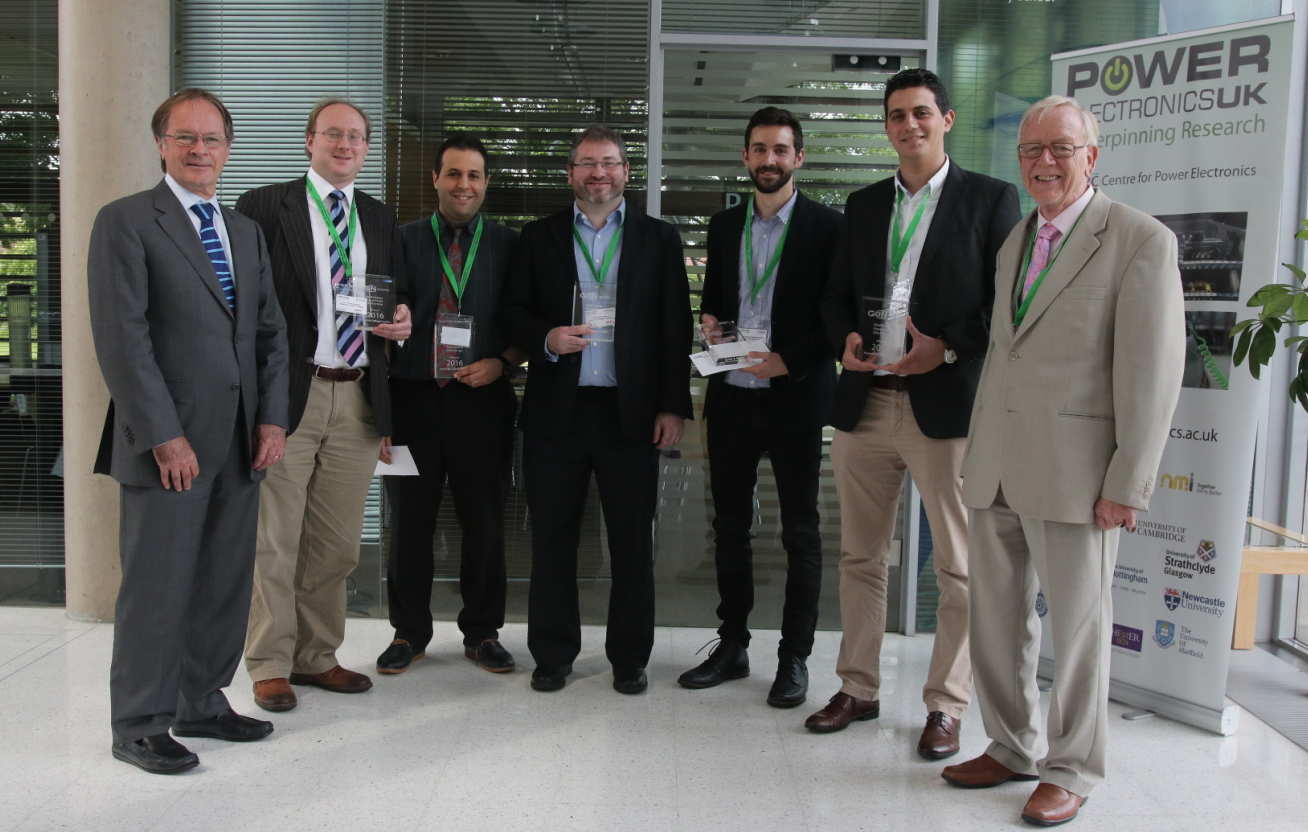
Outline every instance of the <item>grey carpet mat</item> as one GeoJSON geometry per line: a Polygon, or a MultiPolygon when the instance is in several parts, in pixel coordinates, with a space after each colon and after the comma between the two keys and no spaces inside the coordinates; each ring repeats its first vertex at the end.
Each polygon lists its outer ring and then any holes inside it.
{"type": "Polygon", "coordinates": [[[1256,648],[1249,651],[1233,651],[1227,683],[1227,696],[1253,715],[1302,748],[1308,751],[1308,674],[1291,663],[1273,656],[1261,649],[1256,648]]]}

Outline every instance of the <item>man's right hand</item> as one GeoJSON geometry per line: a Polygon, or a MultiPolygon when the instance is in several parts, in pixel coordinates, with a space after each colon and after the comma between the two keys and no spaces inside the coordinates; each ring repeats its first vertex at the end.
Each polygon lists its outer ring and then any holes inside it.
{"type": "Polygon", "coordinates": [[[153,448],[153,455],[160,470],[161,484],[167,490],[190,490],[192,482],[200,473],[197,458],[189,442],[183,435],[165,442],[153,448]]]}
{"type": "Polygon", "coordinates": [[[701,334],[705,342],[709,344],[714,344],[718,343],[721,337],[720,324],[716,316],[706,313],[702,313],[700,317],[700,322],[701,334]]]}
{"type": "Polygon", "coordinates": [[[551,329],[547,335],[546,344],[549,350],[556,355],[564,355],[578,352],[588,346],[589,342],[584,336],[591,334],[591,328],[586,325],[575,325],[573,326],[562,326],[551,329]]]}
{"type": "Polygon", "coordinates": [[[862,372],[870,372],[875,370],[879,367],[874,360],[866,360],[861,357],[863,352],[863,340],[860,334],[856,332],[851,332],[846,336],[844,353],[841,358],[842,365],[847,369],[862,372]]]}

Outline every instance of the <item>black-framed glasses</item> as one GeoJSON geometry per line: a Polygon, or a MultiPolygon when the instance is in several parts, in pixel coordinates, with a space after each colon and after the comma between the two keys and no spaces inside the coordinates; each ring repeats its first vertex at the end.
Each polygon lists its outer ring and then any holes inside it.
{"type": "Polygon", "coordinates": [[[605,171],[612,171],[624,165],[625,162],[618,160],[583,160],[579,162],[571,163],[571,167],[575,169],[592,170],[601,169],[605,171]]]}
{"type": "Polygon", "coordinates": [[[164,134],[165,137],[170,139],[179,146],[185,148],[191,148],[202,142],[206,148],[212,151],[226,147],[230,141],[224,136],[212,134],[201,136],[189,133],[178,133],[176,134],[164,134]]]}
{"type": "Polygon", "coordinates": [[[1016,148],[1019,156],[1026,159],[1038,159],[1043,155],[1044,149],[1048,148],[1053,157],[1059,159],[1070,158],[1077,150],[1090,146],[1086,144],[1077,145],[1066,143],[1054,143],[1048,144],[1031,142],[1033,143],[1019,143],[1016,148]]]}

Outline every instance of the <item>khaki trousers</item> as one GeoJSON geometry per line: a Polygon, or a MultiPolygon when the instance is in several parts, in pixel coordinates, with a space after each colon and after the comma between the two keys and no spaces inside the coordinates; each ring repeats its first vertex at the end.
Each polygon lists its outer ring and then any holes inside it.
{"type": "Polygon", "coordinates": [[[245,650],[246,667],[253,681],[329,670],[338,663],[334,652],[344,638],[346,594],[346,580],[358,563],[361,525],[368,487],[376,464],[380,440],[374,428],[371,410],[363,395],[362,382],[332,382],[313,377],[301,422],[288,438],[284,459],[270,468],[260,490],[259,515],[252,600],[245,650]]]}
{"type": "MultiPolygon", "coordinates": [[[[839,594],[843,633],[836,666],[844,693],[862,699],[878,699],[880,686],[879,658],[885,630],[888,573],[887,556],[906,470],[913,476],[928,517],[934,543],[934,567],[939,589],[936,637],[922,698],[929,711],[941,711],[958,719],[966,709],[971,695],[971,670],[969,656],[967,517],[962,501],[960,471],[966,439],[931,439],[922,434],[913,415],[907,392],[872,388],[859,423],[852,432],[836,431],[832,447],[832,460],[841,512],[841,554],[839,564],[839,594]]],[[[915,552],[905,558],[904,568],[915,568],[915,552]]]]}
{"type": "Polygon", "coordinates": [[[986,753],[1013,771],[1040,774],[1040,779],[1085,797],[1104,778],[1112,611],[1111,585],[1120,535],[1118,528],[1106,532],[1091,524],[1066,524],[1021,517],[1006,505],[1001,490],[992,507],[971,511],[970,540],[973,574],[971,601],[972,655],[978,700],[986,731],[992,741],[986,753]],[[1044,592],[1057,663],[1047,723],[1048,753],[1040,760],[1039,698],[1036,681],[1041,629],[1035,606],[1037,589],[1044,592]]]}

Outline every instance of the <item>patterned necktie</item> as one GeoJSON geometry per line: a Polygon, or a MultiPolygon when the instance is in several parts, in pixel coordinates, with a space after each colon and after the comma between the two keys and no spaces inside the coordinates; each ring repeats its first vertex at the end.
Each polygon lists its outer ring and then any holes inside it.
{"type": "Polygon", "coordinates": [[[200,238],[218,279],[223,294],[229,309],[235,312],[235,285],[221,240],[216,228],[213,217],[216,207],[209,203],[199,203],[191,206],[191,210],[201,218],[200,238]]]}
{"type": "Polygon", "coordinates": [[[1038,232],[1031,261],[1027,270],[1021,297],[1024,299],[1031,289],[1038,275],[1047,265],[1053,245],[1063,234],[1051,223],[1044,223],[1038,232]]]}
{"type": "MultiPolygon", "coordinates": [[[[338,312],[336,316],[337,332],[337,348],[348,365],[353,368],[364,353],[365,340],[356,315],[338,312]]],[[[346,256],[350,243],[348,236],[348,205],[344,192],[334,189],[329,195],[331,203],[330,216],[338,236],[347,247],[346,256]]],[[[350,291],[343,261],[334,239],[329,242],[329,253],[333,296],[350,291]]]]}
{"type": "MultiPolygon", "coordinates": [[[[451,273],[461,279],[464,262],[464,257],[460,244],[463,227],[453,228],[452,240],[446,253],[451,273]]],[[[441,288],[438,306],[438,313],[459,314],[459,306],[448,278],[442,271],[440,275],[441,288]]],[[[447,350],[457,349],[438,344],[438,360],[443,357],[447,350]]],[[[438,379],[438,385],[443,388],[449,383],[451,379],[438,379]]]]}

